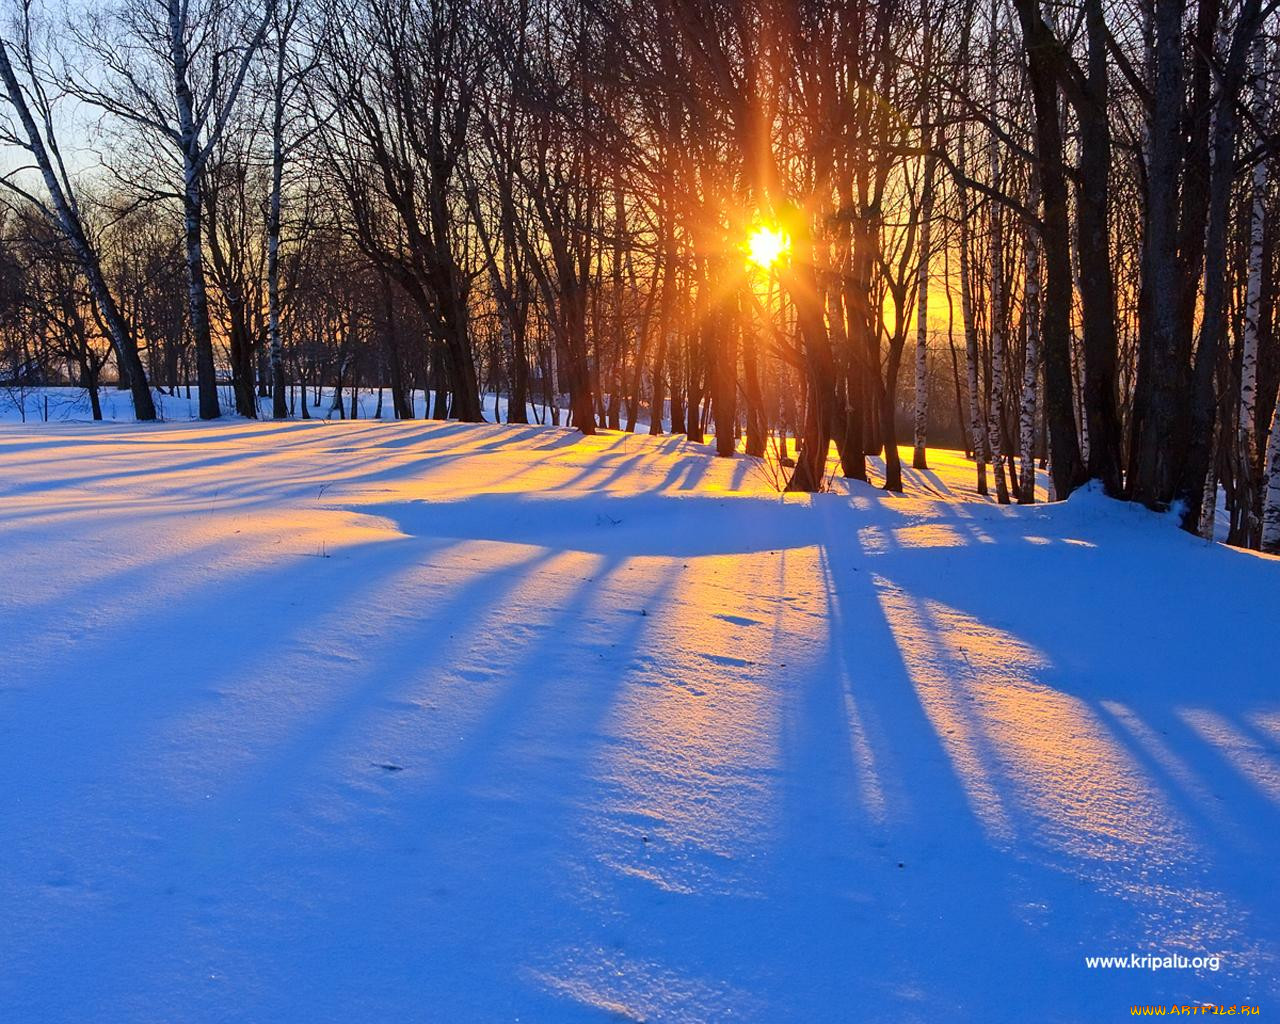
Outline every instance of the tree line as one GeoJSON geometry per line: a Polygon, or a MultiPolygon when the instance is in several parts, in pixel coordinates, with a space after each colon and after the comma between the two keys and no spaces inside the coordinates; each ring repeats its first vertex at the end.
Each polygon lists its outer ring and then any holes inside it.
{"type": "Polygon", "coordinates": [[[309,416],[321,388],[336,411],[361,386],[388,390],[393,416],[413,417],[415,390],[431,394],[430,416],[482,421],[486,394],[501,395],[511,423],[541,417],[583,430],[644,428],[778,460],[793,491],[822,489],[834,458],[844,477],[867,480],[867,457],[883,453],[886,489],[902,490],[901,442],[921,472],[940,437],[968,450],[980,490],[1002,501],[1033,502],[1037,461],[1047,464],[1057,498],[1093,480],[1109,494],[1180,513],[1185,529],[1210,533],[1221,493],[1233,544],[1280,550],[1280,348],[1275,325],[1278,207],[1275,179],[1278,0],[114,0],[65,16],[56,5],[10,0],[0,38],[8,201],[0,231],[0,328],[9,374],[61,374],[95,391],[107,374],[131,391],[138,419],[155,418],[154,389],[194,388],[202,418],[221,416],[220,381],[241,416],[309,416]]]}

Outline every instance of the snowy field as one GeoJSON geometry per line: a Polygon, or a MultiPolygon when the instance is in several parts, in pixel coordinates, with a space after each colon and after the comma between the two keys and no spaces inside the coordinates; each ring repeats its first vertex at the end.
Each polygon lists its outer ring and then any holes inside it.
{"type": "MultiPolygon", "coordinates": [[[[66,423],[92,420],[92,406],[87,390],[75,387],[0,387],[0,422],[27,423],[66,423]]],[[[158,419],[171,422],[199,420],[198,396],[195,390],[179,387],[172,396],[159,389],[152,389],[158,419]]],[[[349,387],[341,396],[341,409],[335,408],[333,389],[327,386],[317,391],[311,387],[305,390],[308,412],[312,418],[342,421],[350,414],[351,397],[349,387]]],[[[381,405],[378,389],[360,388],[357,397],[357,419],[395,420],[392,391],[381,388],[381,405]]],[[[111,386],[102,386],[98,393],[105,421],[134,422],[135,418],[130,392],[111,386]]],[[[483,411],[487,419],[506,421],[508,417],[508,398],[490,393],[481,396],[483,411]]],[[[411,397],[416,419],[428,418],[433,392],[412,390],[411,397]]],[[[235,398],[230,386],[222,385],[217,388],[221,408],[226,416],[235,416],[235,398]]],[[[548,409],[540,403],[527,405],[526,416],[531,424],[552,422],[548,409]]],[[[294,386],[290,391],[293,415],[301,419],[302,390],[294,386]]],[[[260,419],[271,419],[271,398],[258,397],[257,402],[260,419]]],[[[567,401],[561,408],[561,422],[568,422],[567,401]]]]}
{"type": "Polygon", "coordinates": [[[756,462],[717,460],[678,439],[440,423],[224,423],[0,425],[0,849],[0,1022],[570,1022],[1111,1021],[1143,1003],[1253,1003],[1274,1014],[1280,992],[1280,687],[1275,646],[1280,613],[1280,562],[1191,539],[1162,518],[1085,493],[1062,505],[1004,509],[976,499],[962,458],[935,452],[933,473],[909,473],[907,498],[871,490],[781,498],[756,462]],[[1221,970],[1087,969],[1085,956],[1220,955],[1221,970]]]}

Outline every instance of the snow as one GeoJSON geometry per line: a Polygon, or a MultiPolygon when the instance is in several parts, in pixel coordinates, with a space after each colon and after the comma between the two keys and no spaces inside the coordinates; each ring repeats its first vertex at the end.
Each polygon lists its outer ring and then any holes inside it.
{"type": "MultiPolygon", "coordinates": [[[[0,422],[72,422],[92,420],[92,406],[88,391],[77,387],[0,385],[0,422]]],[[[194,421],[200,419],[198,397],[194,389],[177,388],[172,396],[161,389],[151,389],[159,420],[166,421],[194,421]]],[[[306,388],[308,411],[313,418],[341,421],[350,411],[350,389],[343,391],[340,412],[332,408],[333,388],[325,387],[316,392],[314,388],[306,388]]],[[[104,421],[134,422],[135,418],[130,392],[105,385],[98,390],[104,421]]],[[[378,405],[379,389],[361,388],[357,400],[358,418],[394,421],[395,417],[391,389],[381,389],[382,405],[378,405]]],[[[505,421],[508,417],[507,397],[486,393],[480,397],[485,417],[505,421]]],[[[416,418],[427,418],[433,393],[415,389],[411,394],[416,418]]],[[[218,387],[219,404],[225,417],[236,419],[234,394],[228,384],[218,387]]],[[[530,423],[551,422],[546,409],[541,403],[530,403],[525,412],[530,423]]],[[[258,396],[257,402],[260,418],[267,419],[271,417],[271,399],[258,396]]],[[[301,399],[301,391],[294,387],[292,394],[296,416],[302,416],[296,405],[301,399]]],[[[567,403],[561,398],[561,423],[568,420],[567,403]]]]}
{"type": "Polygon", "coordinates": [[[907,471],[907,497],[838,482],[834,494],[780,497],[760,464],[673,439],[490,424],[231,421],[208,423],[0,425],[0,837],[0,1020],[17,1022],[684,1021],[1089,1021],[1123,1017],[1134,1003],[1275,1004],[1280,946],[1280,704],[1273,647],[1280,610],[1280,562],[1187,537],[1163,518],[1084,492],[1063,504],[1004,509],[976,498],[963,457],[935,451],[931,473],[907,471]],[[1221,955],[1221,971],[1086,969],[1085,955],[1221,955]]]}

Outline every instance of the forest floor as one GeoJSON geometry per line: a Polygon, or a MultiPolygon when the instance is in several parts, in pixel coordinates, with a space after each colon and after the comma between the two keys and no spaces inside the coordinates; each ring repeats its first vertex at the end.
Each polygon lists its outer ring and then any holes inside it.
{"type": "Polygon", "coordinates": [[[0,1021],[13,1022],[799,1021],[1100,1021],[1127,1018],[1132,1004],[1280,1005],[1280,689],[1277,685],[1280,562],[1199,541],[1151,513],[1083,492],[1064,504],[1003,508],[977,498],[963,458],[935,451],[930,473],[909,472],[905,497],[840,482],[833,494],[782,497],[754,459],[719,460],[679,439],[449,423],[254,423],[0,425],[0,1021]],[[1088,969],[1086,955],[1220,956],[1214,970],[1088,969]]]}

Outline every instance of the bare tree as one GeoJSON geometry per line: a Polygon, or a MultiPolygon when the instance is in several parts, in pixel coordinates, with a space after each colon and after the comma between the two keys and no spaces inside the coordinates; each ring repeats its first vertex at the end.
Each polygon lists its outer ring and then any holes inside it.
{"type": "Polygon", "coordinates": [[[0,178],[0,182],[32,203],[66,240],[82,269],[96,305],[107,328],[122,375],[129,380],[137,419],[155,420],[155,407],[133,335],[103,275],[99,256],[84,222],[76,191],[67,172],[55,130],[54,98],[38,67],[33,44],[34,28],[30,1],[24,0],[18,21],[17,70],[12,62],[10,41],[0,34],[0,76],[19,128],[6,131],[1,138],[26,150],[35,162],[47,194],[47,202],[35,197],[17,181],[14,172],[0,178]]]}
{"type": "Polygon", "coordinates": [[[128,0],[123,5],[96,11],[71,29],[81,48],[95,60],[95,74],[73,69],[66,84],[79,98],[129,125],[177,157],[181,180],[158,187],[158,194],[180,200],[184,222],[191,330],[194,336],[201,419],[220,416],[203,249],[203,180],[206,166],[229,123],[256,52],[274,15],[276,0],[252,4],[238,0],[128,0]]]}

